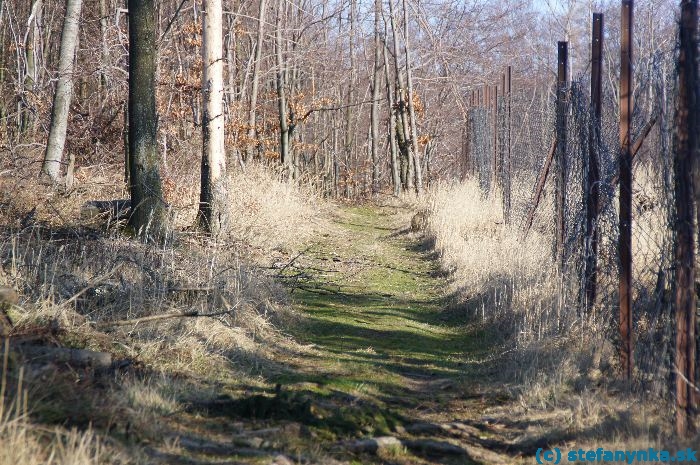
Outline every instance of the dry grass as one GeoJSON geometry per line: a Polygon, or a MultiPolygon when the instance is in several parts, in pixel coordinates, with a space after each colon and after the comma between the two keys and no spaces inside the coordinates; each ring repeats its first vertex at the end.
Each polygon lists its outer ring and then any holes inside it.
{"type": "MultiPolygon", "coordinates": [[[[66,370],[62,367],[29,362],[23,381],[28,391],[27,410],[8,407],[0,417],[0,465],[46,463],[118,463],[121,459],[114,454],[102,457],[94,431],[107,435],[121,430],[119,444],[128,436],[161,442],[171,415],[183,409],[183,402],[216,396],[214,386],[245,389],[267,387],[263,377],[287,368],[276,359],[305,350],[278,330],[298,319],[288,305],[286,291],[275,280],[270,260],[290,260],[319,226],[319,213],[327,209],[313,192],[280,180],[279,176],[263,166],[248,166],[246,174],[235,170],[230,179],[231,229],[214,241],[193,230],[198,198],[192,173],[182,174],[166,193],[175,213],[176,242],[164,246],[144,245],[130,239],[115,218],[81,219],[80,208],[86,201],[128,198],[118,165],[81,168],[75,190],[65,193],[37,183],[33,176],[31,156],[15,160],[14,171],[0,178],[0,283],[19,290],[21,304],[10,309],[14,338],[34,337],[42,343],[108,352],[132,367],[112,381],[87,369],[66,370]],[[114,326],[112,322],[168,313],[195,311],[204,314],[217,313],[216,317],[178,318],[114,326]],[[54,430],[54,423],[78,426],[78,430],[54,430]]],[[[127,461],[139,461],[139,448],[126,447],[127,461]]]]}
{"type": "MultiPolygon", "coordinates": [[[[547,435],[583,435],[580,443],[606,440],[610,444],[645,444],[649,446],[674,443],[670,426],[669,406],[661,399],[645,399],[637,393],[628,396],[616,381],[616,361],[610,319],[601,315],[606,309],[600,309],[597,315],[579,316],[576,300],[565,297],[572,294],[567,288],[567,280],[560,278],[552,261],[552,227],[537,222],[528,236],[524,238],[519,225],[503,225],[500,199],[484,198],[476,182],[469,181],[462,184],[440,185],[433,189],[425,206],[429,213],[427,234],[434,240],[442,265],[453,276],[453,292],[462,309],[477,318],[500,346],[500,357],[495,362],[505,384],[517,400],[517,405],[510,404],[499,412],[507,419],[536,417],[538,412],[554,412],[547,435]]],[[[652,254],[655,248],[641,242],[637,246],[652,254]]]]}
{"type": "Polygon", "coordinates": [[[313,233],[313,227],[323,218],[323,211],[328,208],[318,198],[317,194],[310,188],[301,188],[293,183],[281,182],[279,176],[263,166],[253,165],[247,168],[245,173],[239,171],[232,175],[229,182],[231,199],[230,219],[232,236],[254,246],[259,247],[266,251],[278,249],[285,250],[294,250],[313,233]]]}
{"type": "Polygon", "coordinates": [[[6,345],[3,349],[2,365],[0,375],[0,465],[85,465],[99,462],[103,449],[98,438],[89,429],[81,432],[76,429],[66,430],[58,427],[49,429],[41,427],[31,422],[27,407],[27,395],[24,389],[21,369],[17,386],[8,390],[8,351],[6,345]],[[16,392],[12,400],[8,399],[10,391],[16,392]]]}

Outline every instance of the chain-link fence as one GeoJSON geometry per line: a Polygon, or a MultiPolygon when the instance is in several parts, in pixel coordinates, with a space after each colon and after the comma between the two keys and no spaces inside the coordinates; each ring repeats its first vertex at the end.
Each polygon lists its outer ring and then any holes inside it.
{"type": "MultiPolygon", "coordinates": [[[[591,100],[591,77],[579,76],[565,86],[566,126],[557,141],[556,86],[517,89],[510,93],[480,90],[473,94],[468,123],[466,156],[472,175],[478,178],[484,194],[503,198],[504,219],[527,232],[531,227],[552,240],[552,250],[555,257],[557,218],[556,183],[557,169],[564,169],[563,243],[560,258],[562,301],[572,319],[585,320],[602,329],[618,344],[620,271],[619,247],[619,156],[620,152],[619,93],[615,79],[603,79],[599,121],[595,115],[591,100]],[[556,163],[556,151],[563,142],[564,163],[556,163]],[[600,195],[593,206],[591,195],[596,189],[600,195]]],[[[666,394],[672,372],[673,300],[674,195],[672,145],[675,85],[674,53],[649,56],[640,64],[635,80],[632,125],[633,180],[632,185],[632,303],[634,346],[634,379],[644,392],[666,394]]]]}

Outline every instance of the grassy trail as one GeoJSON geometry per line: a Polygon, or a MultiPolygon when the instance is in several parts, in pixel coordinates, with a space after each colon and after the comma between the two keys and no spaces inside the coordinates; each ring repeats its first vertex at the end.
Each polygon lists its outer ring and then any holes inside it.
{"type": "Polygon", "coordinates": [[[487,356],[489,348],[484,335],[470,327],[458,311],[448,311],[447,278],[440,272],[436,258],[430,247],[420,235],[408,232],[406,213],[393,207],[345,207],[339,211],[333,230],[329,231],[290,266],[286,274],[292,288],[295,305],[303,315],[303,323],[297,326],[293,334],[298,341],[313,344],[314,356],[294,360],[297,369],[274,380],[294,390],[300,387],[326,407],[316,416],[324,420],[315,422],[315,433],[338,445],[339,457],[347,460],[347,452],[358,451],[356,463],[426,464],[431,463],[511,463],[511,459],[489,450],[490,432],[470,424],[484,409],[485,396],[475,393],[475,379],[485,373],[474,361],[487,356]],[[387,436],[404,441],[401,446],[391,442],[385,447],[349,438],[373,438],[387,436]]]}
{"type": "Polygon", "coordinates": [[[320,360],[321,372],[336,373],[330,383],[350,387],[362,384],[367,389],[400,393],[408,386],[430,380],[443,380],[461,377],[464,373],[465,356],[479,351],[480,341],[459,322],[446,317],[444,312],[446,279],[440,275],[437,264],[428,247],[414,236],[400,230],[403,224],[395,224],[396,218],[389,212],[367,207],[345,209],[337,221],[339,230],[306,254],[302,269],[315,270],[294,295],[298,308],[306,315],[307,323],[300,326],[295,336],[300,340],[312,342],[323,355],[320,360]]]}
{"type": "Polygon", "coordinates": [[[262,384],[242,387],[234,379],[222,388],[226,393],[200,412],[180,418],[180,446],[188,451],[189,458],[175,462],[191,464],[215,463],[281,465],[296,463],[327,465],[339,464],[448,465],[519,463],[523,451],[513,450],[504,425],[489,424],[482,419],[485,408],[498,404],[498,397],[482,381],[489,379],[488,364],[480,363],[492,350],[485,335],[465,320],[463,312],[448,309],[448,278],[441,273],[432,250],[419,235],[407,230],[410,212],[396,207],[340,207],[334,220],[304,252],[278,265],[278,274],[287,285],[300,318],[289,330],[298,348],[279,348],[275,357],[261,371],[262,384]]]}

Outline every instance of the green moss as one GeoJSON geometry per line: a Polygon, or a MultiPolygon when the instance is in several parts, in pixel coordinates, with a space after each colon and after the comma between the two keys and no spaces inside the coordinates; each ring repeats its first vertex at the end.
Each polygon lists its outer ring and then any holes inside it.
{"type": "Polygon", "coordinates": [[[315,416],[314,428],[328,431],[330,436],[377,435],[390,433],[412,413],[405,409],[390,410],[383,399],[415,396],[406,384],[407,378],[423,380],[451,378],[460,383],[464,379],[467,354],[471,356],[487,349],[478,347],[481,340],[463,326],[463,317],[456,312],[445,312],[447,280],[440,274],[430,248],[415,236],[395,234],[403,225],[396,223],[378,208],[369,206],[344,208],[336,222],[340,232],[327,235],[307,253],[316,263],[305,269],[304,289],[294,289],[293,296],[296,306],[305,316],[302,323],[292,330],[298,340],[315,344],[319,354],[313,361],[313,373],[286,374],[274,379],[281,383],[315,382],[320,386],[315,394],[338,404],[338,409],[315,416]],[[349,407],[328,392],[338,392],[363,399],[349,407]],[[339,263],[330,283],[324,271],[332,263],[339,263]]]}

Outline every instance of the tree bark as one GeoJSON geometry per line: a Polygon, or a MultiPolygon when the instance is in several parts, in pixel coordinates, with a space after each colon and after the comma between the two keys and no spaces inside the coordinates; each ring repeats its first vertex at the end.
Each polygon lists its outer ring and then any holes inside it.
{"type": "Polygon", "coordinates": [[[399,63],[398,47],[396,29],[393,0],[389,0],[389,4],[391,33],[392,31],[394,64],[396,72],[396,86],[395,90],[396,94],[395,102],[397,107],[396,111],[398,120],[396,125],[397,143],[401,156],[401,172],[402,188],[406,190],[412,190],[414,186],[413,179],[414,164],[413,159],[410,154],[410,145],[408,141],[409,127],[406,112],[406,104],[403,80],[399,63]]]}
{"type": "Polygon", "coordinates": [[[407,102],[410,121],[410,142],[412,149],[411,151],[413,159],[416,193],[421,194],[423,189],[422,171],[418,147],[417,132],[417,124],[413,102],[413,88],[410,50],[408,34],[408,21],[406,5],[406,0],[402,0],[404,28],[404,41],[406,64],[407,88],[407,102]]]}
{"type": "Polygon", "coordinates": [[[275,39],[276,59],[277,74],[276,75],[276,83],[278,102],[278,109],[280,133],[280,142],[279,146],[280,156],[280,161],[286,172],[289,168],[290,161],[289,152],[289,127],[287,119],[287,105],[285,87],[286,74],[282,51],[282,17],[284,0],[279,0],[277,9],[275,39]]]}
{"type": "Polygon", "coordinates": [[[144,241],[163,241],[166,237],[168,225],[168,213],[162,193],[162,187],[159,169],[160,162],[157,143],[157,120],[155,96],[156,50],[156,28],[154,0],[128,0],[129,16],[129,128],[130,184],[132,212],[129,223],[138,237],[144,241]]]}
{"type": "Polygon", "coordinates": [[[74,60],[78,42],[79,23],[82,5],[82,0],[66,0],[66,12],[61,39],[58,76],[58,80],[53,103],[51,123],[42,171],[49,176],[52,182],[58,182],[60,175],[63,153],[65,145],[68,119],[73,90],[74,60]]]}
{"type": "Polygon", "coordinates": [[[106,70],[109,62],[109,49],[107,43],[108,14],[107,0],[99,0],[100,16],[101,49],[100,78],[100,93],[101,99],[105,99],[105,93],[108,86],[108,82],[106,70]]]}
{"type": "Polygon", "coordinates": [[[356,187],[356,170],[351,170],[352,157],[353,153],[355,137],[353,125],[353,106],[355,99],[355,83],[356,79],[355,64],[355,16],[356,0],[350,0],[349,5],[349,24],[350,28],[349,39],[349,58],[350,62],[348,90],[347,94],[346,119],[346,128],[344,145],[345,157],[345,193],[348,198],[353,195],[357,195],[356,189],[351,189],[351,185],[356,187]]]}
{"type": "Polygon", "coordinates": [[[226,165],[226,157],[224,144],[223,83],[223,23],[222,0],[205,0],[205,10],[202,15],[203,25],[203,62],[202,95],[204,106],[202,118],[203,144],[199,214],[199,222],[201,227],[211,234],[218,234],[225,227],[227,206],[226,165]]]}
{"type": "Polygon", "coordinates": [[[386,44],[384,44],[383,51],[384,68],[385,72],[387,98],[389,109],[389,147],[390,153],[393,188],[394,195],[399,196],[402,188],[399,166],[396,133],[396,120],[394,110],[394,102],[391,84],[390,70],[387,55],[388,52],[386,44]]]}
{"type": "Polygon", "coordinates": [[[247,137],[247,144],[245,156],[246,164],[252,160],[255,148],[256,128],[256,116],[258,92],[260,69],[262,53],[262,49],[264,42],[264,36],[265,16],[267,4],[266,0],[261,0],[258,20],[258,24],[252,83],[250,104],[247,137]]]}
{"type": "Polygon", "coordinates": [[[382,6],[382,0],[375,0],[374,35],[374,62],[372,92],[371,123],[371,160],[372,164],[371,183],[371,192],[374,197],[379,191],[379,109],[381,54],[380,25],[380,18],[382,6]]]}

